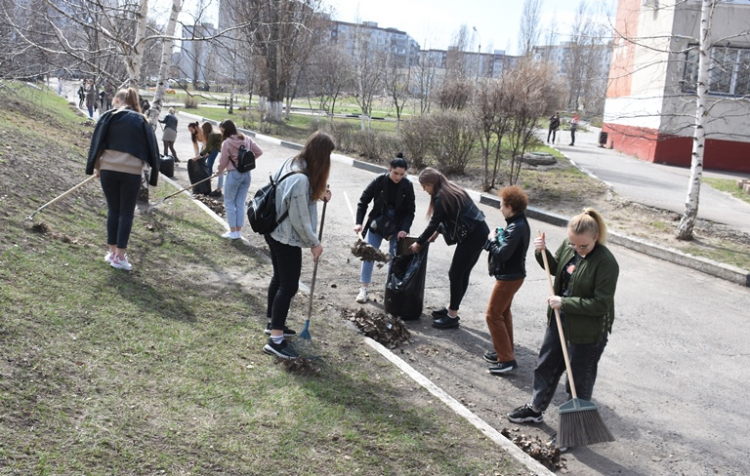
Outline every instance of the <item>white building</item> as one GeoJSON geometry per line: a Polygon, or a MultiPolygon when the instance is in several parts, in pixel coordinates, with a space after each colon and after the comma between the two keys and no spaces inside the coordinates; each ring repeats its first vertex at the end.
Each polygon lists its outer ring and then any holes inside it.
{"type": "MultiPolygon", "coordinates": [[[[619,0],[610,84],[607,93],[603,131],[608,133],[608,145],[648,161],[684,166],[689,166],[691,161],[693,127],[696,110],[695,86],[697,75],[697,40],[700,23],[700,0],[619,0]]],[[[706,168],[750,172],[750,105],[746,99],[750,92],[750,0],[736,0],[718,3],[714,13],[711,40],[716,43],[710,51],[709,110],[707,119],[704,164],[706,168]]]]}

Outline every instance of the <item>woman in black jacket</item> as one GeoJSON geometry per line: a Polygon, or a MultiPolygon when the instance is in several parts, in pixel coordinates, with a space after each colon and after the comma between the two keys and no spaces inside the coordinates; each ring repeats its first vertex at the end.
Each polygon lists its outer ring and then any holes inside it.
{"type": "MultiPolygon", "coordinates": [[[[383,239],[389,240],[389,252],[391,257],[395,257],[398,240],[408,235],[415,213],[415,197],[412,183],[408,179],[404,179],[408,165],[400,152],[396,158],[391,161],[388,173],[381,174],[368,185],[362,194],[357,209],[356,223],[354,230],[358,235],[364,230],[367,234],[367,242],[375,248],[379,248],[383,239]],[[369,203],[374,200],[373,208],[370,212],[364,227],[362,225],[369,203]]],[[[355,301],[365,304],[368,300],[368,289],[371,279],[373,268],[373,261],[363,261],[360,276],[361,287],[355,301]]]]}
{"type": "Polygon", "coordinates": [[[115,268],[130,271],[132,267],[128,260],[126,252],[141,184],[142,171],[147,165],[151,167],[150,185],[157,186],[159,152],[154,132],[144,115],[140,113],[137,91],[133,88],[119,90],[112,103],[115,108],[103,114],[96,125],[89,150],[86,174],[94,174],[100,178],[101,184],[107,203],[107,242],[109,250],[105,257],[105,261],[115,268]]]}
{"type": "Polygon", "coordinates": [[[179,163],[180,161],[174,148],[174,144],[176,140],[178,123],[178,118],[176,117],[174,108],[170,107],[168,110],[168,114],[161,120],[158,121],[164,124],[164,127],[162,135],[162,140],[164,148],[164,156],[168,155],[169,150],[171,150],[175,163],[179,163]]]}
{"type": "Polygon", "coordinates": [[[428,213],[431,218],[427,227],[410,249],[416,254],[427,241],[434,241],[439,233],[443,234],[448,245],[457,244],[449,271],[450,291],[450,302],[448,306],[432,312],[433,318],[433,327],[444,329],[458,327],[460,318],[457,311],[468,288],[471,271],[478,260],[489,232],[483,213],[477,207],[464,189],[450,181],[436,169],[428,167],[420,173],[419,180],[423,188],[431,197],[428,213]]]}
{"type": "Polygon", "coordinates": [[[501,200],[501,211],[507,222],[506,229],[492,230],[484,247],[489,253],[488,262],[490,275],[495,277],[496,281],[486,312],[486,320],[492,341],[494,350],[484,354],[484,359],[492,364],[488,371],[493,374],[502,374],[518,368],[514,355],[514,348],[511,303],[516,292],[520,289],[526,275],[525,264],[526,256],[530,241],[530,228],[524,213],[528,204],[528,198],[525,192],[515,185],[503,189],[500,194],[501,200]]]}

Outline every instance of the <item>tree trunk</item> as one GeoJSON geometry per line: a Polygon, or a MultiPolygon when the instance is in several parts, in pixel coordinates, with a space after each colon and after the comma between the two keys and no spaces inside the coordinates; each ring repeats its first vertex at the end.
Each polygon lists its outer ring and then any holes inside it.
{"type": "Polygon", "coordinates": [[[701,13],[700,35],[698,44],[699,54],[698,72],[696,94],[696,110],[691,163],[691,171],[684,211],[675,237],[679,240],[692,240],[695,221],[698,213],[700,189],[702,179],[703,163],[705,148],[705,121],[707,113],[707,107],[710,53],[712,46],[711,32],[713,11],[717,0],[702,0],[701,13]]]}
{"type": "Polygon", "coordinates": [[[166,30],[166,37],[163,44],[158,80],[154,98],[149,111],[149,119],[152,125],[155,126],[161,112],[166,92],[166,80],[169,74],[169,70],[171,62],[173,43],[172,37],[175,31],[177,18],[181,10],[181,0],[172,0],[172,8],[166,30]]]}
{"type": "Polygon", "coordinates": [[[146,32],[148,12],[148,0],[140,0],[139,13],[136,15],[137,19],[136,32],[133,44],[133,50],[130,55],[127,55],[128,60],[126,62],[129,76],[128,81],[130,86],[137,89],[140,78],[142,65],[144,46],[142,42],[146,32]]]}

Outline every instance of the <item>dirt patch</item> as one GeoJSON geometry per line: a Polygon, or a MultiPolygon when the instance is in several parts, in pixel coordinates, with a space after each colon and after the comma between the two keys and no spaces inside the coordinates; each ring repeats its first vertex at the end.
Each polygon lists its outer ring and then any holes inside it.
{"type": "Polygon", "coordinates": [[[362,308],[355,311],[348,309],[344,309],[340,312],[343,318],[352,322],[367,336],[392,349],[397,347],[402,344],[409,343],[412,337],[410,332],[400,318],[387,314],[376,312],[369,312],[362,308]]]}
{"type": "Polygon", "coordinates": [[[300,357],[294,360],[284,359],[277,357],[275,362],[277,365],[281,365],[290,372],[298,375],[309,376],[315,376],[319,375],[321,371],[318,360],[304,357],[300,357]]]}
{"type": "Polygon", "coordinates": [[[218,200],[214,198],[203,195],[194,195],[193,198],[198,201],[202,203],[212,210],[215,213],[221,217],[225,217],[226,213],[224,204],[223,200],[218,200]]]}

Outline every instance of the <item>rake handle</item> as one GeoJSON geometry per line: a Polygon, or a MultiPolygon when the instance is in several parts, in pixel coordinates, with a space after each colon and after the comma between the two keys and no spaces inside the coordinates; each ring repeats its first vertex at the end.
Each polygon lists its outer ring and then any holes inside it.
{"type": "Polygon", "coordinates": [[[34,212],[29,218],[33,218],[36,214],[40,212],[47,207],[55,203],[78,189],[85,185],[89,182],[97,178],[95,174],[80,183],[43,205],[34,212]]]}
{"type": "MultiPolygon", "coordinates": [[[[307,320],[309,321],[311,317],[313,303],[314,297],[314,292],[318,267],[319,259],[319,255],[318,258],[314,260],[313,272],[310,289],[310,295],[309,299],[308,306],[307,320]]],[[[327,205],[327,201],[323,201],[323,208],[321,216],[321,221],[318,236],[319,241],[322,240],[325,217],[327,205]]]]}
{"type": "MultiPolygon", "coordinates": [[[[556,323],[560,340],[571,392],[573,399],[577,399],[577,394],[576,390],[566,343],[565,339],[559,309],[553,309],[555,316],[556,323]]],[[[555,295],[554,287],[552,280],[545,245],[545,249],[541,252],[543,259],[549,287],[551,295],[555,295]]],[[[537,231],[537,237],[543,237],[541,232],[537,231]]]]}
{"type": "Polygon", "coordinates": [[[219,176],[219,175],[218,171],[217,173],[213,175],[194,183],[167,196],[162,199],[160,203],[162,203],[168,199],[181,193],[195,186],[196,185],[200,184],[217,177],[219,176]]]}

